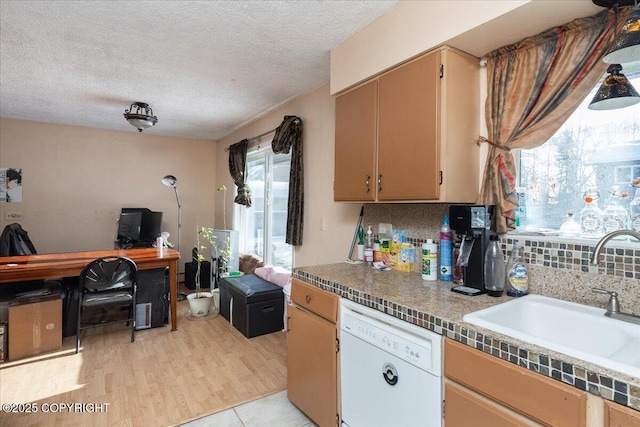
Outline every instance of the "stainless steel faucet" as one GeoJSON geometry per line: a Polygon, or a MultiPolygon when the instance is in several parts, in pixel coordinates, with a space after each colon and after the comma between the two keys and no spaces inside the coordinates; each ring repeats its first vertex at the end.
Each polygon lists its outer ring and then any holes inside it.
{"type": "Polygon", "coordinates": [[[594,249],[594,251],[591,257],[590,264],[597,267],[600,253],[606,244],[612,239],[619,236],[626,235],[634,237],[640,240],[640,233],[636,231],[627,229],[624,229],[611,232],[602,237],[597,243],[594,249]]]}
{"type": "Polygon", "coordinates": [[[604,289],[596,288],[592,288],[593,292],[597,293],[610,295],[610,298],[607,304],[607,310],[604,315],[611,318],[640,325],[640,316],[637,316],[630,313],[624,313],[620,311],[620,305],[617,292],[609,291],[604,289]]]}

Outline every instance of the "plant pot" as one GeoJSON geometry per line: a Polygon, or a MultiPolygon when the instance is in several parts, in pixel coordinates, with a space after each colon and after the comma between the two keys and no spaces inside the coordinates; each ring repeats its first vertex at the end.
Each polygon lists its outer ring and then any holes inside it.
{"type": "Polygon", "coordinates": [[[190,312],[191,316],[196,317],[202,317],[208,314],[211,303],[213,296],[213,294],[209,292],[202,292],[198,293],[192,293],[186,296],[189,303],[190,312]]]}

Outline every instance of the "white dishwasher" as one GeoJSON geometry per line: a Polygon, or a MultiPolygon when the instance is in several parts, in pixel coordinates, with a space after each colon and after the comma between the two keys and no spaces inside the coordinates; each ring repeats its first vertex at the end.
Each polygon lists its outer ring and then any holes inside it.
{"type": "Polygon", "coordinates": [[[442,368],[442,337],[433,332],[348,300],[341,299],[340,319],[341,409],[343,427],[442,427],[442,386],[441,382],[442,368]]]}

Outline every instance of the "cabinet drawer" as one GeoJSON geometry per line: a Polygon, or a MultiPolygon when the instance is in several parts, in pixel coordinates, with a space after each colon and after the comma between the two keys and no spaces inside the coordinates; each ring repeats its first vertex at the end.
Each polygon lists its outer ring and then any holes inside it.
{"type": "Polygon", "coordinates": [[[585,392],[533,372],[449,339],[445,339],[445,358],[444,371],[446,377],[519,412],[547,425],[558,426],[586,426],[586,407],[587,397],[585,392]]]}
{"type": "Polygon", "coordinates": [[[605,427],[615,427],[619,426],[630,427],[640,427],[640,412],[630,408],[611,402],[605,402],[605,427]]]}
{"type": "Polygon", "coordinates": [[[445,386],[445,413],[444,418],[445,427],[467,427],[471,426],[478,427],[540,427],[541,425],[518,414],[512,412],[508,409],[490,400],[472,392],[454,383],[446,381],[445,386]]]}
{"type": "Polygon", "coordinates": [[[292,279],[292,285],[291,300],[296,304],[334,323],[337,323],[339,296],[335,294],[325,291],[296,279],[292,279]]]}

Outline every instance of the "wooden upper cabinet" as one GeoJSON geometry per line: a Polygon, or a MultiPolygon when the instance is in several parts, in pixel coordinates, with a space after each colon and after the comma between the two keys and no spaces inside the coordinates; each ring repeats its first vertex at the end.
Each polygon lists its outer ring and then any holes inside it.
{"type": "Polygon", "coordinates": [[[377,201],[381,202],[408,201],[473,203],[477,200],[479,184],[479,149],[475,144],[479,131],[479,64],[477,58],[448,47],[443,47],[401,65],[360,86],[336,97],[336,115],[334,200],[339,201],[377,201]]]}
{"type": "Polygon", "coordinates": [[[375,80],[336,98],[335,109],[335,166],[334,199],[338,201],[375,201],[376,148],[377,140],[377,108],[378,82],[375,80]]]}
{"type": "Polygon", "coordinates": [[[438,138],[438,111],[440,88],[440,51],[435,51],[381,76],[379,80],[379,103],[378,200],[385,201],[408,200],[432,200],[439,198],[439,174],[440,168],[438,138]]]}

